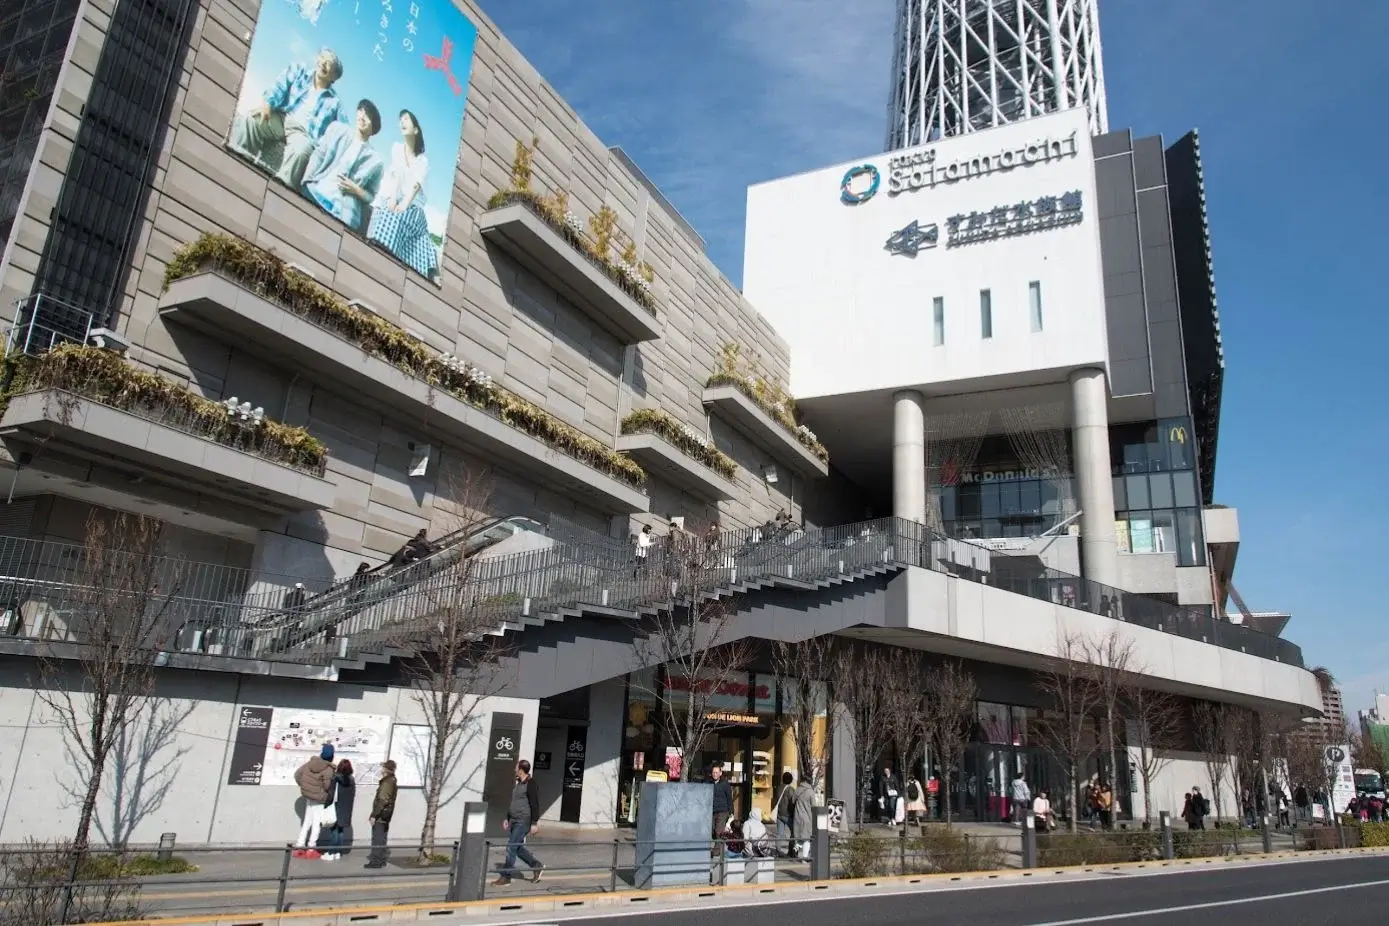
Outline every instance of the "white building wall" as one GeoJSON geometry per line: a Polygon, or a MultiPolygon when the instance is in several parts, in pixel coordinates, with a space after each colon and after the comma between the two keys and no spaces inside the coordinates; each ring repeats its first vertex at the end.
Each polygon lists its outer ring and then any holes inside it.
{"type": "MultiPolygon", "coordinates": [[[[1217,802],[1208,769],[1199,754],[1188,752],[1159,750],[1157,754],[1162,762],[1153,779],[1151,810],[1155,827],[1161,811],[1171,813],[1174,829],[1185,829],[1186,825],[1180,816],[1187,793],[1198,785],[1211,804],[1211,817],[1216,815],[1217,802]]],[[[1219,806],[1223,819],[1231,819],[1239,813],[1232,776],[1226,773],[1221,781],[1219,806]]],[[[1144,783],[1140,772],[1134,776],[1133,815],[1135,820],[1143,820],[1145,812],[1145,792],[1144,783]]],[[[1136,770],[1141,769],[1139,751],[1136,747],[1129,747],[1130,768],[1136,770]]]]}
{"type": "MultiPolygon", "coordinates": [[[[92,838],[106,841],[113,831],[113,821],[123,818],[125,838],[132,843],[157,842],[162,832],[176,832],[179,844],[283,844],[296,836],[300,824],[295,811],[297,787],[226,784],[240,706],[266,706],[390,715],[397,724],[421,724],[425,720],[406,689],[266,677],[169,670],[161,673],[147,716],[132,738],[133,745],[107,773],[92,838]]],[[[62,731],[34,688],[32,659],[6,659],[0,662],[0,724],[9,746],[0,762],[0,843],[71,838],[77,821],[79,780],[62,731]]],[[[519,755],[533,759],[538,709],[537,701],[489,697],[476,711],[461,752],[448,777],[438,823],[440,839],[447,843],[460,829],[463,803],[482,799],[487,739],[493,712],[519,713],[525,717],[519,755]]],[[[422,789],[401,788],[391,831],[393,841],[417,839],[425,815],[422,789]]],[[[363,787],[355,806],[356,841],[364,844],[373,789],[363,787]]]]}
{"type": "MultiPolygon", "coordinates": [[[[1037,371],[1107,365],[1107,350],[1093,162],[1085,110],[1072,110],[888,155],[879,155],[749,187],[743,293],[790,344],[792,390],[801,398],[1037,371]],[[948,246],[948,219],[1080,190],[1084,219],[1078,224],[957,247],[948,246]],[[939,180],[934,186],[892,193],[891,158],[932,153],[939,180]],[[913,221],[939,226],[939,245],[909,258],[884,249],[888,237],[913,221]],[[874,165],[881,179],[877,194],[856,206],[841,202],[841,182],[850,166],[874,165]],[[949,165],[1011,153],[1016,166],[948,181],[949,165]],[[1030,330],[1028,282],[1041,283],[1043,331],[1030,330]],[[933,346],[932,299],[944,298],[945,337],[943,346],[933,346]],[[993,337],[981,339],[980,289],[992,294],[993,337]],[[1065,144],[1064,156],[1038,160],[1036,145],[1048,139],[1065,144]]],[[[850,189],[860,191],[868,180],[861,178],[850,189]]]]}

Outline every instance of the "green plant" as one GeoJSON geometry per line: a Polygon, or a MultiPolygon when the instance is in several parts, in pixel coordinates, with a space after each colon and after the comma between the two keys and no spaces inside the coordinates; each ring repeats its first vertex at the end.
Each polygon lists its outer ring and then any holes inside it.
{"type": "Polygon", "coordinates": [[[523,602],[523,595],[518,591],[511,591],[490,596],[484,599],[482,603],[485,606],[507,606],[518,605],[523,602]]]}
{"type": "Polygon", "coordinates": [[[1384,847],[1389,846],[1389,823],[1363,823],[1358,825],[1360,836],[1360,846],[1365,847],[1384,847]]]}
{"type": "Polygon", "coordinates": [[[623,418],[620,431],[624,434],[650,433],[657,435],[674,446],[687,456],[712,469],[725,479],[735,479],[736,465],[732,459],[714,446],[712,442],[700,438],[667,412],[656,409],[638,409],[623,418]]]}
{"type": "Polygon", "coordinates": [[[515,144],[515,152],[511,170],[511,177],[512,189],[519,192],[529,191],[533,172],[532,164],[535,144],[538,145],[538,138],[533,137],[532,145],[528,146],[518,139],[515,144]]]}
{"type": "Polygon", "coordinates": [[[740,345],[730,342],[721,346],[716,368],[706,381],[705,387],[732,386],[738,389],[764,412],[784,428],[800,443],[824,463],[829,459],[828,451],[812,431],[798,422],[794,398],[779,384],[769,380],[752,364],[744,361],[740,345]]]}
{"type": "Polygon", "coordinates": [[[447,393],[540,440],[548,446],[634,487],[644,484],[645,474],[640,465],[497,384],[475,367],[461,362],[449,362],[402,329],[368,312],[346,304],[342,299],[272,254],[244,240],[226,234],[207,234],[177,250],[165,271],[165,288],[177,280],[212,270],[255,289],[258,294],[357,345],[360,349],[409,375],[447,393]]]}
{"type": "Polygon", "coordinates": [[[1037,838],[1038,852],[1038,864],[1042,867],[1055,867],[1114,864],[1161,858],[1161,835],[1155,832],[1125,831],[1121,832],[1061,833],[1039,834],[1037,838]]]}
{"type": "MultiPolygon", "coordinates": [[[[971,836],[949,825],[932,824],[923,827],[919,835],[908,839],[908,858],[918,860],[913,867],[923,872],[946,872],[953,873],[997,870],[1006,866],[1005,853],[994,839],[971,836]]],[[[904,871],[904,874],[918,872],[904,871]]]]}
{"type": "Polygon", "coordinates": [[[76,344],[62,344],[41,355],[14,355],[6,360],[8,384],[3,401],[25,393],[56,389],[109,407],[156,420],[175,418],[189,432],[318,475],[323,475],[328,449],[303,428],[289,426],[268,418],[257,421],[238,421],[224,404],[202,397],[185,386],[128,364],[119,354],[99,348],[76,344]]]}
{"type": "Polygon", "coordinates": [[[592,235],[592,255],[602,261],[608,261],[611,247],[617,224],[617,213],[610,207],[605,205],[600,208],[599,212],[589,218],[589,229],[592,235]]]}
{"type": "Polygon", "coordinates": [[[882,876],[888,873],[894,848],[893,841],[859,831],[839,839],[836,844],[840,861],[839,876],[846,879],[858,879],[882,876]]]}

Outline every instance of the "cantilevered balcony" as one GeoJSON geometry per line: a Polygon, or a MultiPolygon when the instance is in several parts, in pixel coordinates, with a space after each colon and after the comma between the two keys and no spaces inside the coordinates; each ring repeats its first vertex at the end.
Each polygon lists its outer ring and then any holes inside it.
{"type": "Polygon", "coordinates": [[[654,312],[626,290],[621,282],[538,213],[537,208],[527,200],[513,199],[484,213],[479,219],[480,231],[484,237],[571,301],[597,323],[627,345],[661,338],[661,325],[654,312]]]}
{"type": "Polygon", "coordinates": [[[626,417],[622,424],[623,434],[618,438],[617,448],[637,461],[646,471],[668,483],[701,498],[712,501],[729,500],[738,497],[735,482],[736,464],[707,440],[695,434],[667,413],[653,409],[639,409],[626,417]]]}
{"type": "MultiPolygon", "coordinates": [[[[292,367],[341,385],[344,391],[457,443],[613,513],[648,511],[641,469],[620,454],[498,386],[462,361],[439,357],[393,325],[347,304],[306,278],[286,279],[296,272],[261,254],[272,266],[257,278],[251,261],[225,255],[185,262],[186,276],[172,279],[159,306],[165,318],[203,330],[225,341],[243,343],[292,367]]],[[[235,248],[251,248],[245,242],[236,242],[235,248]]]]}
{"type": "Polygon", "coordinates": [[[706,388],[703,393],[703,401],[706,407],[734,426],[750,440],[775,459],[781,461],[806,478],[822,478],[828,475],[828,462],[815,454],[800,438],[761,407],[738,386],[733,384],[718,384],[706,388]]]}
{"type": "Polygon", "coordinates": [[[160,482],[223,499],[222,510],[234,507],[278,513],[330,508],[334,504],[336,487],[323,477],[323,466],[294,466],[284,455],[215,424],[156,407],[116,408],[65,390],[49,388],[13,396],[0,420],[0,437],[13,457],[29,456],[41,468],[65,459],[127,466],[139,479],[129,491],[138,496],[142,486],[160,482]]]}

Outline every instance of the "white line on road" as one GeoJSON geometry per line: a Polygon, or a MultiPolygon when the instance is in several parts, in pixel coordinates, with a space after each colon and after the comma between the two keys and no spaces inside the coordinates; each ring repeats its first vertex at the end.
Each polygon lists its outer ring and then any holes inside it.
{"type": "Polygon", "coordinates": [[[1389,879],[1375,881],[1351,883],[1268,895],[1256,895],[1235,899],[1102,915],[1033,924],[1029,926],[1082,926],[1086,924],[1102,923],[1141,917],[1147,917],[1217,908],[1255,902],[1272,901],[1368,887],[1389,886],[1389,879]]]}

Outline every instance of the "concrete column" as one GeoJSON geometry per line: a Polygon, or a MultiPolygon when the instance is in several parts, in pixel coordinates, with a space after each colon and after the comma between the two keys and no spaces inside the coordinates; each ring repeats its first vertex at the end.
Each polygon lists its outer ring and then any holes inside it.
{"type": "Polygon", "coordinates": [[[893,516],[924,524],[926,515],[926,461],[924,403],[922,395],[915,391],[901,391],[894,394],[893,469],[893,516]]]}
{"type": "Polygon", "coordinates": [[[1078,486],[1079,505],[1082,511],[1080,519],[1082,572],[1085,578],[1118,588],[1118,568],[1112,476],[1110,458],[1107,410],[1107,389],[1105,373],[1102,369],[1092,368],[1074,371],[1070,377],[1074,426],[1074,468],[1078,486]]]}

